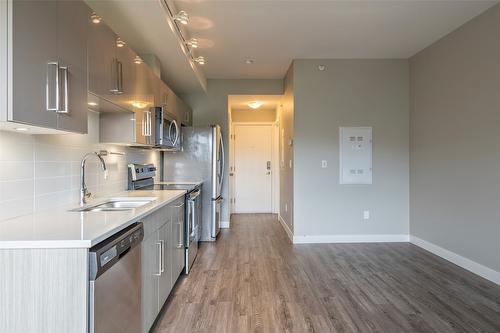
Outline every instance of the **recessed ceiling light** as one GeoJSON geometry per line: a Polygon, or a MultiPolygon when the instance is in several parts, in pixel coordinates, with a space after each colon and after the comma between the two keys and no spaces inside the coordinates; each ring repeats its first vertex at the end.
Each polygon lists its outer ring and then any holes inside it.
{"type": "Polygon", "coordinates": [[[246,58],[245,63],[249,65],[254,63],[256,61],[253,59],[247,59],[246,58]]]}
{"type": "Polygon", "coordinates": [[[102,20],[103,19],[99,16],[94,12],[93,12],[90,18],[91,18],[92,23],[97,24],[101,22],[102,20]]]}
{"type": "Polygon", "coordinates": [[[28,131],[29,129],[24,127],[21,127],[17,128],[13,128],[17,131],[28,131]]]}
{"type": "Polygon", "coordinates": [[[193,59],[193,60],[199,64],[202,65],[206,64],[205,63],[205,58],[202,56],[200,56],[193,59]]]}
{"type": "Polygon", "coordinates": [[[116,40],[116,46],[118,47],[122,47],[126,45],[126,44],[119,36],[116,40]]]}
{"type": "Polygon", "coordinates": [[[184,25],[187,25],[189,20],[189,15],[184,11],[179,11],[177,15],[173,16],[173,18],[174,20],[179,22],[184,25]]]}
{"type": "Polygon", "coordinates": [[[88,105],[91,106],[97,106],[97,103],[95,102],[88,102],[88,105]]]}
{"type": "Polygon", "coordinates": [[[257,109],[263,105],[264,103],[260,101],[255,101],[247,103],[248,106],[253,109],[257,109]]]}

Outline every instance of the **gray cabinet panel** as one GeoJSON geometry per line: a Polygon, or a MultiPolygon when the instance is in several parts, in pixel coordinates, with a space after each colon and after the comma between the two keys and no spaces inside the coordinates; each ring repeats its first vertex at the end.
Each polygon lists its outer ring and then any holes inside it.
{"type": "Polygon", "coordinates": [[[172,269],[173,285],[183,270],[185,262],[185,258],[184,239],[184,201],[180,200],[175,202],[173,207],[172,222],[171,244],[172,260],[172,269]]]}
{"type": "Polygon", "coordinates": [[[160,258],[160,248],[158,236],[158,230],[142,241],[142,288],[141,292],[142,302],[142,332],[147,333],[155,320],[159,310],[158,276],[160,272],[159,262],[160,258]]]}
{"type": "MultiPolygon", "coordinates": [[[[53,1],[12,1],[13,16],[12,27],[12,54],[13,60],[12,69],[13,93],[12,100],[13,112],[9,120],[44,127],[57,128],[57,114],[53,111],[47,111],[46,104],[46,90],[48,69],[54,69],[48,63],[58,61],[57,46],[57,3],[53,1]]],[[[50,76],[50,100],[51,104],[55,104],[55,75],[50,76]]]]}
{"type": "Polygon", "coordinates": [[[67,89],[68,99],[68,108],[67,113],[58,113],[58,129],[83,133],[87,133],[87,41],[89,24],[88,24],[91,13],[89,8],[82,1],[59,1],[57,6],[58,8],[58,50],[59,62],[62,68],[61,77],[65,76],[63,71],[67,70],[68,82],[61,83],[62,95],[67,89]]]}
{"type": "MultiPolygon", "coordinates": [[[[161,309],[169,294],[172,288],[172,259],[171,242],[170,235],[172,231],[172,224],[169,215],[169,219],[167,223],[159,229],[159,238],[163,245],[163,271],[159,279],[159,309],[161,309]]],[[[168,207],[169,214],[171,211],[171,207],[168,207]]]]}

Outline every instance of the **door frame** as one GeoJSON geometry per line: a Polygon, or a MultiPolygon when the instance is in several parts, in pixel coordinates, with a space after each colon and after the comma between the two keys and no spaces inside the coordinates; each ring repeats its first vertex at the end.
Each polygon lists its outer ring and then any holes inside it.
{"type": "Polygon", "coordinates": [[[235,213],[235,177],[230,175],[233,175],[235,164],[235,133],[236,127],[240,126],[271,127],[273,140],[272,139],[271,174],[271,198],[272,202],[271,205],[272,213],[277,214],[279,211],[279,154],[279,126],[278,122],[231,122],[230,125],[229,152],[229,190],[230,198],[229,202],[230,208],[230,214],[235,213]]]}

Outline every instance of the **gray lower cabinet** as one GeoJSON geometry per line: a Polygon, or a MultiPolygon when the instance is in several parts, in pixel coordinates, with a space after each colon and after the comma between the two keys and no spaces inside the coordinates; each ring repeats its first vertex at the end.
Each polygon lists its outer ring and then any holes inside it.
{"type": "Polygon", "coordinates": [[[185,263],[184,233],[184,201],[175,203],[173,208],[172,219],[171,248],[172,256],[172,273],[175,278],[174,282],[183,270],[185,263]]]}
{"type": "Polygon", "coordinates": [[[150,329],[184,267],[184,247],[182,241],[182,236],[184,221],[184,198],[182,197],[151,215],[143,220],[145,227],[145,237],[142,244],[142,333],[147,333],[150,329]]]}
{"type": "Polygon", "coordinates": [[[6,121],[59,130],[82,133],[87,133],[87,39],[90,10],[83,1],[15,1],[9,0],[1,6],[1,17],[13,17],[6,26],[11,39],[6,45],[0,45],[2,51],[6,46],[11,70],[7,78],[12,86],[8,95],[9,107],[1,119],[6,121]]]}

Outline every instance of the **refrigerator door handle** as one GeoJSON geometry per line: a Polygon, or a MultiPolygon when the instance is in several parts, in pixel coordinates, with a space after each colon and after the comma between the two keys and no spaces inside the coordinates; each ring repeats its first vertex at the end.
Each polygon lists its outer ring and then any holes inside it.
{"type": "Polygon", "coordinates": [[[222,132],[220,135],[220,140],[221,158],[221,168],[220,172],[221,172],[220,176],[219,185],[219,195],[222,191],[222,185],[224,177],[225,169],[225,156],[223,139],[222,136],[222,132]]]}

